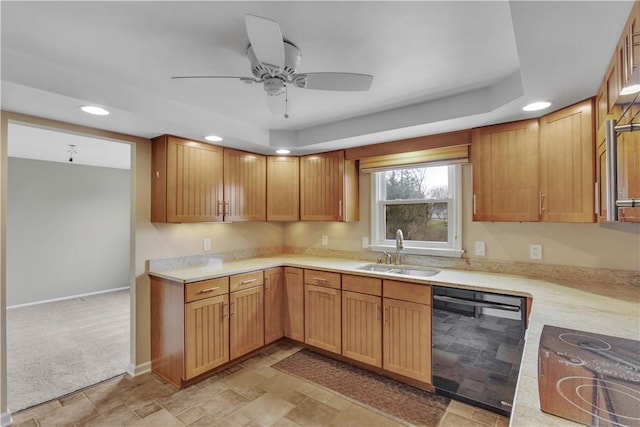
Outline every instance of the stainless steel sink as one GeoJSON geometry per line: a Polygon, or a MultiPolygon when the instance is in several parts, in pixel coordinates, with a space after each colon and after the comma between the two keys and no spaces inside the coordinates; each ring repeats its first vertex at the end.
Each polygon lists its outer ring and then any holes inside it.
{"type": "Polygon", "coordinates": [[[413,276],[418,277],[430,277],[437,274],[441,271],[439,270],[427,267],[407,266],[398,266],[383,264],[368,264],[361,267],[358,267],[358,269],[368,271],[381,272],[393,274],[397,274],[413,276]]]}
{"type": "Polygon", "coordinates": [[[387,272],[392,269],[393,269],[393,265],[375,264],[368,264],[361,267],[358,267],[358,269],[362,270],[378,272],[387,272]]]}
{"type": "Polygon", "coordinates": [[[416,267],[413,266],[409,267],[401,267],[390,270],[389,273],[406,275],[420,277],[430,277],[437,274],[441,271],[436,269],[425,267],[416,267]]]}

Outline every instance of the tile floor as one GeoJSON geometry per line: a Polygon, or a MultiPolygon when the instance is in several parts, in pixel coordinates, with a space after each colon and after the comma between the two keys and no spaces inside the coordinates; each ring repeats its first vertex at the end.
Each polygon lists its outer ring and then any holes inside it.
{"type": "MultiPolygon", "coordinates": [[[[281,341],[266,348],[254,357],[182,390],[178,390],[152,373],[132,378],[124,376],[107,381],[62,398],[13,414],[14,424],[19,427],[52,426],[183,426],[235,427],[248,426],[400,426],[409,424],[388,414],[373,410],[316,385],[285,374],[269,366],[299,350],[299,347],[285,341],[281,341]]],[[[452,401],[438,427],[500,427],[508,425],[508,419],[478,408],[452,401]]]]}

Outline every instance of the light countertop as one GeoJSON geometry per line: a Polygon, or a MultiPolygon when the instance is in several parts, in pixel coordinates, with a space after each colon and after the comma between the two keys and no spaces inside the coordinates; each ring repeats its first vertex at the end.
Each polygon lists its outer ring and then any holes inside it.
{"type": "Polygon", "coordinates": [[[511,418],[511,426],[576,426],[580,424],[541,412],[539,407],[537,371],[538,345],[542,329],[545,324],[631,339],[640,340],[640,289],[634,286],[606,285],[595,283],[577,283],[570,286],[518,276],[437,268],[442,271],[433,277],[422,278],[360,270],[356,268],[371,262],[349,259],[313,257],[294,255],[268,257],[248,259],[223,263],[212,259],[207,265],[180,266],[151,262],[149,275],[186,283],[273,267],[284,266],[318,269],[342,273],[355,274],[421,283],[490,291],[522,296],[531,296],[533,300],[522,361],[511,418]]]}

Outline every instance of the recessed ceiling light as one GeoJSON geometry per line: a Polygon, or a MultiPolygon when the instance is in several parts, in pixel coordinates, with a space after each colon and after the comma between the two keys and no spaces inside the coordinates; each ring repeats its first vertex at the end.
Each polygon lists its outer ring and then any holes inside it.
{"type": "Polygon", "coordinates": [[[204,137],[205,140],[213,142],[219,142],[223,140],[223,138],[216,135],[208,135],[204,137]]]}
{"type": "Polygon", "coordinates": [[[550,102],[545,101],[542,101],[538,102],[534,102],[527,105],[522,108],[525,111],[536,111],[548,108],[551,104],[550,102]]]}
{"type": "Polygon", "coordinates": [[[277,152],[275,153],[283,155],[286,154],[290,154],[290,151],[286,149],[279,149],[275,151],[277,152]]]}
{"type": "Polygon", "coordinates": [[[89,105],[85,105],[80,107],[82,111],[83,111],[89,114],[104,116],[108,115],[111,113],[109,111],[101,107],[89,105]]]}
{"type": "Polygon", "coordinates": [[[620,94],[621,95],[628,95],[640,92],[640,84],[635,84],[624,87],[621,91],[620,94]]]}

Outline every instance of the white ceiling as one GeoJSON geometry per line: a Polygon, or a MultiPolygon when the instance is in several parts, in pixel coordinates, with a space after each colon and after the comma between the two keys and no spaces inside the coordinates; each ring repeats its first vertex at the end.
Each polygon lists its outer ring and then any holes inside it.
{"type": "Polygon", "coordinates": [[[325,2],[321,1],[193,2],[1,1],[2,82],[2,109],[145,137],[168,133],[200,140],[209,133],[223,136],[223,145],[269,154],[285,145],[296,155],[454,130],[537,116],[520,108],[533,100],[550,100],[557,109],[594,95],[601,81],[633,1],[494,1],[325,2]],[[261,85],[247,85],[235,80],[170,80],[175,75],[251,75],[245,52],[248,42],[243,20],[246,13],[279,21],[284,37],[298,46],[303,56],[298,72],[342,71],[375,75],[370,92],[328,92],[290,88],[292,107],[290,119],[270,115],[261,85]],[[98,104],[112,111],[107,117],[88,116],[77,108],[85,104],[98,104]]]}

